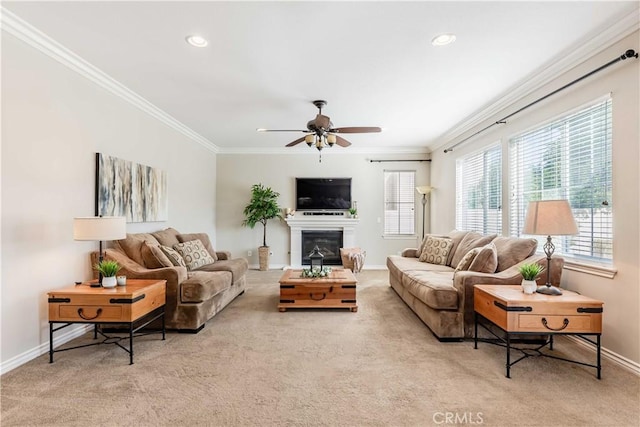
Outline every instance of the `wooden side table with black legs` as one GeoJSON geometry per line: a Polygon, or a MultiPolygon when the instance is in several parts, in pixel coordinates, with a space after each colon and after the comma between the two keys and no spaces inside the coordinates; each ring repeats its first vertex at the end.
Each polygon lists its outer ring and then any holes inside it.
{"type": "Polygon", "coordinates": [[[133,337],[147,334],[145,333],[135,334],[156,320],[161,319],[162,327],[161,332],[163,341],[165,337],[165,323],[164,319],[166,296],[166,280],[156,280],[128,279],[125,286],[117,286],[113,288],[92,287],[87,283],[48,292],[49,318],[49,349],[50,363],[53,363],[53,353],[102,344],[115,344],[129,353],[130,364],[134,364],[133,337]],[[53,350],[53,333],[73,324],[94,324],[94,340],[100,334],[105,340],[88,344],[53,350]],[[129,346],[125,347],[120,342],[123,338],[104,334],[98,327],[99,324],[127,324],[129,346]],[[54,324],[61,324],[62,326],[54,327],[54,324]]]}
{"type": "Polygon", "coordinates": [[[474,337],[474,348],[477,349],[478,339],[478,325],[485,326],[480,319],[485,319],[503,331],[505,336],[500,337],[485,327],[497,340],[481,340],[506,347],[506,377],[510,379],[510,368],[521,360],[531,356],[542,356],[595,368],[597,372],[597,378],[601,379],[601,342],[603,302],[583,296],[572,291],[564,290],[562,295],[524,294],[520,285],[511,286],[501,285],[474,285],[474,308],[475,314],[474,337]],[[595,365],[556,356],[541,351],[545,346],[553,351],[553,339],[554,335],[574,335],[596,346],[596,361],[595,365]],[[550,338],[536,348],[514,348],[511,342],[513,335],[546,335],[550,338]],[[521,352],[521,357],[511,362],[511,349],[521,352]],[[595,341],[591,337],[595,337],[595,341]]]}

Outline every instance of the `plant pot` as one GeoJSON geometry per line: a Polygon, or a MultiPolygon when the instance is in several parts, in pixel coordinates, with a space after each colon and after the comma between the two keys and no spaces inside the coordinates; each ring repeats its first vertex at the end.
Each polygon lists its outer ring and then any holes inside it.
{"type": "Polygon", "coordinates": [[[112,276],[108,277],[103,277],[102,280],[102,287],[107,288],[112,288],[116,286],[117,284],[117,280],[115,276],[112,276]]]}
{"type": "Polygon", "coordinates": [[[265,271],[269,270],[270,247],[266,246],[262,246],[258,248],[259,260],[260,271],[265,271]]]}
{"type": "Polygon", "coordinates": [[[533,294],[536,292],[537,288],[537,284],[535,280],[527,280],[523,279],[521,285],[524,293],[527,294],[533,294]]]}

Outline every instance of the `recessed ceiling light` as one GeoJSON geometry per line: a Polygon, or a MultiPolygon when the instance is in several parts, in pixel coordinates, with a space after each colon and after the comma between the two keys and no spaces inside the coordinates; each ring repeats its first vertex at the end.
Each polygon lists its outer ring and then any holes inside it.
{"type": "Polygon", "coordinates": [[[186,37],[186,41],[191,45],[197,47],[205,47],[208,45],[208,41],[202,37],[200,36],[195,35],[191,35],[186,37]]]}
{"type": "Polygon", "coordinates": [[[443,46],[451,43],[455,41],[457,37],[453,34],[449,33],[445,34],[441,34],[433,38],[431,42],[433,46],[443,46]]]}

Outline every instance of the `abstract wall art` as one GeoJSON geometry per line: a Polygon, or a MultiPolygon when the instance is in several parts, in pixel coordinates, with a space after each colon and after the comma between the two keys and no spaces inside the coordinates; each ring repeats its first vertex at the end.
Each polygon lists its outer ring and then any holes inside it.
{"type": "Polygon", "coordinates": [[[96,153],[96,214],[100,216],[125,216],[128,222],[145,222],[168,221],[167,174],[162,170],[139,164],[100,153],[96,153]]]}

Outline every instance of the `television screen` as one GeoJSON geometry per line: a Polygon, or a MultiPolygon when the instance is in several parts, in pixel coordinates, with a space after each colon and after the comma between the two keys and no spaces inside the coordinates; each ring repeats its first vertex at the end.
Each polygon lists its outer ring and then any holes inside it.
{"type": "Polygon", "coordinates": [[[296,210],[348,210],[351,206],[351,178],[296,178],[296,210]]]}

